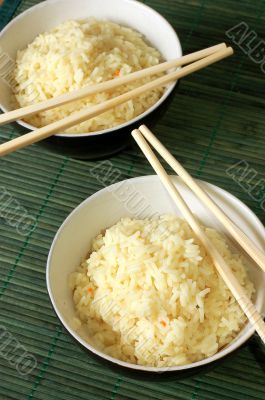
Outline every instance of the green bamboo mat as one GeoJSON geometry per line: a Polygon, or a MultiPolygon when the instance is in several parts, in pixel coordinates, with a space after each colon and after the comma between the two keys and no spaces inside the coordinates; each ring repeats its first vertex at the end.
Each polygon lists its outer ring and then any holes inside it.
{"type": "MultiPolygon", "coordinates": [[[[0,161],[0,180],[1,197],[4,190],[14,199],[9,208],[14,207],[15,201],[37,220],[36,228],[26,236],[20,234],[0,206],[0,261],[0,399],[99,400],[143,400],[147,399],[164,400],[182,399],[193,400],[217,399],[228,400],[264,399],[265,351],[258,338],[254,337],[237,353],[210,369],[185,378],[176,375],[166,380],[159,376],[140,379],[131,377],[102,365],[76,343],[61,326],[50,304],[45,283],[45,265],[51,242],[58,228],[70,211],[91,194],[103,187],[91,177],[89,172],[98,162],[83,162],[50,153],[37,144],[4,158],[0,161]],[[31,373],[22,376],[17,356],[8,360],[2,345],[7,333],[13,341],[10,346],[17,341],[28,353],[36,358],[37,366],[31,373]]],[[[244,201],[261,219],[265,221],[262,201],[265,195],[264,182],[264,135],[265,129],[264,108],[264,76],[259,65],[235,45],[235,56],[182,80],[170,108],[156,126],[156,133],[192,174],[226,189],[244,201]],[[226,172],[227,168],[243,159],[247,162],[253,179],[239,184],[233,181],[226,172]]],[[[245,1],[219,0],[148,0],[144,2],[163,14],[172,24],[178,33],[186,53],[223,41],[229,41],[224,32],[242,21],[255,31],[260,39],[264,39],[265,2],[259,0],[245,1]]],[[[135,146],[112,158],[112,162],[121,172],[119,180],[141,175],[152,174],[152,170],[135,146]]],[[[4,26],[12,17],[39,1],[35,0],[6,0],[0,11],[0,26],[4,26]]],[[[16,128],[11,126],[0,127],[0,141],[2,142],[18,135],[16,128]]]]}

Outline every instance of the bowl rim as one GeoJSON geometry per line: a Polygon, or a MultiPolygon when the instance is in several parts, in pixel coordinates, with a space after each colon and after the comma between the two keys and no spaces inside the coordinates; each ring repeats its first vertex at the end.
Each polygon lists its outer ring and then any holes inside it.
{"type": "MultiPolygon", "coordinates": [[[[59,228],[52,242],[47,260],[46,269],[46,283],[48,292],[53,308],[59,319],[65,328],[74,338],[76,340],[88,350],[100,357],[116,365],[130,369],[139,371],[161,373],[166,372],[181,371],[203,366],[209,364],[222,358],[233,352],[241,346],[254,334],[255,330],[249,323],[245,325],[244,330],[248,326],[250,327],[240,337],[236,337],[229,345],[212,356],[196,362],[180,366],[164,367],[153,367],[134,364],[114,358],[95,348],[79,336],[77,332],[72,329],[64,319],[57,307],[53,297],[50,279],[51,260],[56,243],[58,239],[61,235],[66,225],[70,224],[72,218],[79,210],[92,200],[113,189],[117,186],[129,181],[132,183],[140,181],[148,181],[152,180],[159,181],[158,175],[147,175],[123,180],[103,188],[90,196],[83,201],[76,207],[72,211],[66,218],[59,228]]],[[[196,178],[197,183],[203,184],[208,188],[213,190],[223,196],[237,203],[249,216],[253,218],[253,224],[260,235],[261,231],[265,236],[265,228],[259,219],[251,209],[239,199],[229,192],[211,183],[196,178]]],[[[170,175],[175,179],[182,181],[179,177],[175,175],[170,175]]]]}
{"type": "MultiPolygon", "coordinates": [[[[178,81],[168,84],[165,89],[163,94],[155,104],[151,107],[141,114],[132,119],[114,127],[89,133],[57,133],[52,136],[67,138],[76,138],[98,136],[113,132],[120,129],[125,128],[135,123],[151,113],[161,105],[171,93],[174,89],[178,81]]],[[[154,14],[162,20],[170,33],[175,37],[177,53],[179,53],[177,57],[178,59],[183,55],[181,43],[177,33],[172,26],[163,15],[151,7],[143,3],[141,3],[137,0],[118,0],[134,4],[134,6],[147,10],[149,12],[154,14]]],[[[6,34],[11,26],[15,25],[18,20],[29,14],[34,10],[40,8],[48,6],[53,3],[60,2],[65,0],[46,0],[44,3],[42,2],[31,7],[27,9],[18,15],[14,18],[4,27],[0,33],[0,41],[2,36],[2,35],[6,34]]],[[[34,131],[38,129],[38,128],[20,119],[15,121],[17,123],[30,131],[34,131]]],[[[4,107],[0,102],[0,108],[4,112],[12,111],[4,107]]]]}

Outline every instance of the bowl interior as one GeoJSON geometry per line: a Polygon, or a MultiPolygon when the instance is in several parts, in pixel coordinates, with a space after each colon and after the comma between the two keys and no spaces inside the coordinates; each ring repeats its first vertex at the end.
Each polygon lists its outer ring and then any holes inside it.
{"type": "MultiPolygon", "coordinates": [[[[139,2],[132,0],[103,0],[99,1],[91,0],[75,0],[73,5],[73,0],[49,0],[33,7],[21,14],[9,23],[0,35],[0,47],[3,53],[10,62],[10,66],[14,62],[18,50],[26,47],[39,34],[49,30],[65,20],[72,19],[83,19],[91,16],[101,19],[107,19],[132,28],[137,30],[143,34],[150,43],[160,51],[166,61],[168,60],[180,57],[182,52],[179,40],[175,32],[171,26],[162,16],[152,9],[139,2]]],[[[5,79],[0,79],[0,107],[6,112],[12,109],[11,99],[12,97],[12,89],[5,79]]],[[[175,83],[169,85],[161,99],[156,104],[157,107],[168,96],[175,86],[175,83]]],[[[19,120],[20,124],[29,129],[35,128],[31,125],[19,120]]],[[[153,107],[145,113],[152,112],[153,107]]]]}
{"type": "MultiPolygon", "coordinates": [[[[156,176],[134,178],[108,187],[98,192],[86,200],[71,213],[58,232],[54,240],[49,256],[47,268],[47,284],[52,303],[59,317],[64,325],[77,340],[90,350],[99,355],[118,364],[136,369],[152,371],[163,371],[163,368],[144,367],[123,362],[112,358],[94,349],[89,343],[89,339],[82,331],[77,334],[73,329],[72,320],[75,315],[71,292],[68,286],[68,277],[76,268],[86,256],[90,248],[91,240],[102,230],[116,223],[121,217],[130,216],[142,218],[157,214],[171,213],[180,214],[156,176]]],[[[255,215],[242,203],[230,194],[215,186],[202,182],[202,186],[230,218],[251,238],[262,248],[264,244],[264,228],[255,215]]],[[[178,178],[174,177],[174,182],[193,211],[205,225],[212,227],[223,232],[221,227],[194,195],[178,178]]],[[[242,344],[254,331],[248,324],[232,343],[212,357],[196,363],[184,366],[167,368],[167,370],[180,370],[205,364],[222,357],[242,344]]],[[[264,298],[265,276],[260,269],[249,262],[249,270],[250,276],[256,287],[256,306],[260,312],[264,310],[264,298]]]]}

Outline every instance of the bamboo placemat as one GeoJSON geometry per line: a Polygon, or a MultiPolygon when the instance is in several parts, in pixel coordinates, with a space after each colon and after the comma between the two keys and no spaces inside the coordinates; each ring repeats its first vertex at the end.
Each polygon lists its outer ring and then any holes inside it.
{"type": "MultiPolygon", "coordinates": [[[[0,213],[1,260],[0,277],[0,399],[99,400],[143,400],[147,399],[168,400],[179,399],[196,400],[215,399],[230,400],[264,399],[265,351],[257,337],[253,337],[242,349],[214,367],[189,377],[176,376],[165,379],[161,376],[143,379],[128,376],[101,364],[76,343],[61,326],[51,306],[46,289],[45,278],[45,268],[48,251],[55,233],[69,212],[83,200],[104,186],[89,175],[90,169],[96,166],[98,162],[82,162],[49,152],[37,145],[0,159],[1,194],[0,213]],[[20,229],[1,206],[4,194],[12,199],[8,209],[18,207],[37,220],[36,229],[23,236],[20,229]],[[29,361],[28,367],[18,360],[22,348],[29,361]],[[33,364],[35,358],[37,364],[31,373],[26,374],[33,364]],[[5,347],[7,335],[10,339],[9,350],[5,347]],[[17,354],[10,358],[17,345],[17,354]]],[[[265,132],[264,105],[264,75],[259,64],[251,60],[249,53],[243,51],[226,36],[226,31],[243,21],[258,35],[257,41],[265,38],[264,22],[265,2],[260,0],[245,1],[219,0],[148,0],[144,2],[164,15],[173,25],[180,37],[185,54],[224,41],[232,44],[236,51],[235,56],[182,80],[170,108],[156,126],[155,132],[192,174],[228,190],[243,201],[264,221],[265,196],[264,173],[264,136],[265,132]],[[226,170],[239,161],[249,172],[244,181],[234,180],[226,170]]],[[[136,146],[124,151],[110,160],[120,171],[119,180],[154,173],[136,146]]],[[[14,15],[39,2],[35,0],[6,0],[0,9],[0,24],[2,28],[14,15]]],[[[18,135],[16,126],[0,126],[0,138],[2,142],[18,135]]]]}

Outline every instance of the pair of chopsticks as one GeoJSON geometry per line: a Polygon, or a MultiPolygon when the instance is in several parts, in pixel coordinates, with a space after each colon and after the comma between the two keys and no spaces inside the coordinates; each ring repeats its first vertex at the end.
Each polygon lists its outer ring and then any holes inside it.
{"type": "Polygon", "coordinates": [[[25,107],[0,115],[0,124],[3,124],[28,117],[36,113],[54,108],[83,98],[92,94],[110,90],[148,76],[156,74],[185,65],[185,67],[168,73],[163,76],[134,89],[121,95],[91,107],[86,108],[67,117],[38,129],[0,145],[0,157],[46,138],[56,133],[59,133],[73,126],[83,122],[132,99],[148,91],[159,87],[163,87],[170,83],[223,59],[233,54],[233,49],[230,47],[226,47],[226,43],[222,43],[190,54],[174,60],[166,62],[135,72],[123,77],[117,78],[98,84],[80,89],[64,95],[33,105],[25,107]]]}
{"type": "Polygon", "coordinates": [[[173,183],[147,142],[148,141],[153,147],[197,196],[212,212],[238,242],[265,272],[265,255],[222,211],[176,159],[172,155],[152,133],[145,125],[133,131],[132,135],[146,157],[183,215],[198,238],[204,246],[210,256],[211,256],[217,270],[230,290],[250,322],[255,328],[264,343],[265,343],[265,323],[260,315],[240,284],[229,266],[208,237],[173,183]]]}

